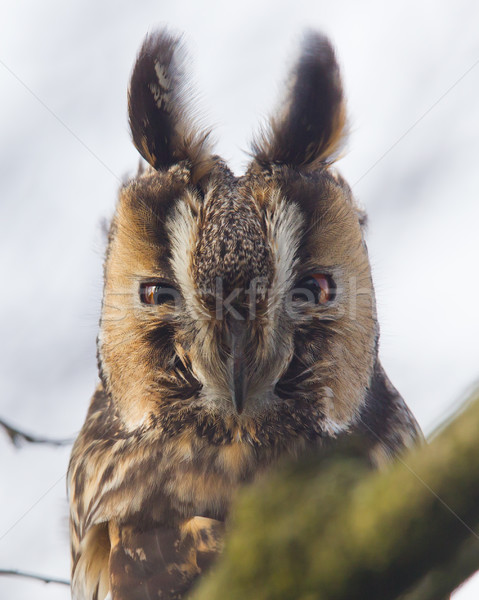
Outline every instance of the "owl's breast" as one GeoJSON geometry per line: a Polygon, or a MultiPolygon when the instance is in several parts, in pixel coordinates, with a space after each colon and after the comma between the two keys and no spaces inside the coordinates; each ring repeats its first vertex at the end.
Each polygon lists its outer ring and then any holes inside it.
{"type": "Polygon", "coordinates": [[[181,517],[203,516],[223,520],[227,514],[232,500],[239,486],[247,481],[250,481],[261,468],[261,460],[250,444],[239,441],[217,446],[209,444],[195,437],[186,436],[182,438],[172,439],[165,447],[167,454],[171,453],[165,481],[160,492],[168,497],[171,508],[174,513],[181,512],[181,517]]]}

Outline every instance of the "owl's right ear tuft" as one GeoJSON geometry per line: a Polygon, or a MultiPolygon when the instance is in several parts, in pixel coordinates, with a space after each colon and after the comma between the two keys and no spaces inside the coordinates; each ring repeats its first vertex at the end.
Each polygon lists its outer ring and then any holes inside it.
{"type": "Polygon", "coordinates": [[[146,36],[132,72],[128,94],[128,104],[129,120],[133,141],[137,149],[149,164],[158,170],[167,169],[178,162],[186,160],[190,163],[196,180],[200,179],[212,166],[212,155],[209,142],[210,131],[199,128],[194,123],[195,113],[188,105],[187,99],[191,98],[191,92],[185,74],[185,54],[181,38],[173,36],[166,29],[146,36]]]}

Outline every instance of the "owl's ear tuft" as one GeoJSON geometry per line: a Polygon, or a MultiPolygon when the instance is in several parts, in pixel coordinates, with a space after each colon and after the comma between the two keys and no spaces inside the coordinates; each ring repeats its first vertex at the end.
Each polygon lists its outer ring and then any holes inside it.
{"type": "Polygon", "coordinates": [[[316,32],[310,32],[305,36],[299,60],[290,74],[286,97],[278,114],[271,118],[268,125],[253,143],[253,155],[260,164],[286,164],[307,170],[317,169],[322,164],[326,165],[337,159],[346,135],[346,111],[339,69],[333,47],[326,37],[316,32]]]}
{"type": "Polygon", "coordinates": [[[210,131],[202,129],[195,124],[195,112],[189,105],[192,94],[185,74],[186,54],[180,37],[176,37],[166,30],[161,30],[146,37],[140,50],[132,72],[128,94],[128,104],[129,120],[133,141],[138,150],[148,163],[158,170],[165,169],[181,161],[188,161],[196,175],[195,179],[199,179],[212,167],[211,151],[209,141],[210,131]]]}

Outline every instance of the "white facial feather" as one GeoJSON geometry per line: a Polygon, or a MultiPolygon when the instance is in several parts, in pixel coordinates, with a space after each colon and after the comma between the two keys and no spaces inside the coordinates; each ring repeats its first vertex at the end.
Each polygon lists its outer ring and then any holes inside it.
{"type": "Polygon", "coordinates": [[[198,236],[198,224],[193,213],[193,209],[199,209],[198,200],[192,192],[186,191],[187,197],[179,199],[172,213],[166,221],[166,227],[169,235],[171,247],[171,265],[185,301],[186,309],[194,320],[202,322],[207,316],[203,307],[197,298],[197,291],[192,271],[192,263],[195,246],[198,236]]]}
{"type": "Polygon", "coordinates": [[[286,202],[278,191],[274,191],[271,198],[266,218],[268,240],[271,248],[274,262],[274,275],[268,299],[269,304],[268,311],[273,319],[293,281],[294,269],[296,262],[296,256],[301,238],[301,234],[304,224],[304,219],[298,207],[294,203],[286,202]]]}

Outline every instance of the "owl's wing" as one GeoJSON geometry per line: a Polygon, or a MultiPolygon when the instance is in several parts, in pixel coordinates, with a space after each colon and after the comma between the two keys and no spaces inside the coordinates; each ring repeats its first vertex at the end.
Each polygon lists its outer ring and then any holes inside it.
{"type": "Polygon", "coordinates": [[[423,434],[416,420],[402,397],[390,381],[378,359],[377,359],[366,396],[365,405],[359,417],[358,429],[369,441],[370,447],[369,454],[372,461],[375,465],[380,466],[388,462],[395,456],[405,450],[423,441],[423,434]]]}
{"type": "Polygon", "coordinates": [[[197,577],[207,569],[222,549],[224,529],[224,523],[203,517],[195,517],[182,524],[180,528],[160,527],[145,529],[132,525],[117,526],[111,523],[109,527],[111,544],[110,563],[110,592],[112,600],[149,600],[154,597],[163,600],[180,600],[189,589],[197,577]]]}

